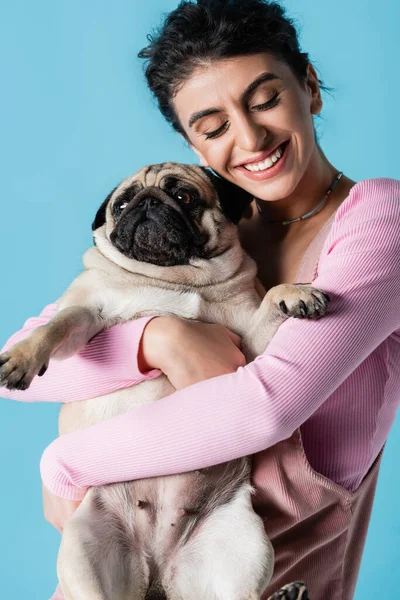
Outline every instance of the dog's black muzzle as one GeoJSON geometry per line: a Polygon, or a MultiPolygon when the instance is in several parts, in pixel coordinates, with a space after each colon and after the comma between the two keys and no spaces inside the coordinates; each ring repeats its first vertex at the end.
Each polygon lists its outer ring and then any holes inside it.
{"type": "Polygon", "coordinates": [[[114,229],[110,236],[110,240],[117,249],[127,257],[161,266],[171,266],[187,264],[192,257],[204,257],[204,246],[208,238],[199,231],[189,210],[185,210],[178,201],[170,196],[163,190],[157,187],[147,187],[136,194],[130,201],[118,218],[114,229]]]}

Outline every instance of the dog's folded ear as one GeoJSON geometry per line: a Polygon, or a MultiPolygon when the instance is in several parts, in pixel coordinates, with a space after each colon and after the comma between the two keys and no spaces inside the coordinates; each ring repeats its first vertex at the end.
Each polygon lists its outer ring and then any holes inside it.
{"type": "Polygon", "coordinates": [[[106,221],[106,212],[107,206],[114,192],[117,188],[119,186],[116,186],[110,193],[107,197],[103,202],[97,212],[94,220],[92,224],[92,231],[94,231],[103,225],[106,221]]]}
{"type": "Polygon", "coordinates": [[[254,198],[253,195],[232,183],[216,175],[208,169],[201,167],[210,180],[217,192],[223,213],[233,223],[237,224],[244,215],[245,212],[254,198]]]}

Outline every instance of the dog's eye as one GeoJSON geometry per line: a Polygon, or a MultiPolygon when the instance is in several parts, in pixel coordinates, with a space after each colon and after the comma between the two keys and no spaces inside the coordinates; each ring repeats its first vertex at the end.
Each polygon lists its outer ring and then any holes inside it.
{"type": "Polygon", "coordinates": [[[122,202],[124,203],[114,205],[113,211],[114,217],[119,217],[128,204],[128,202],[122,202]]]}
{"type": "Polygon", "coordinates": [[[179,191],[174,194],[174,196],[175,198],[180,201],[186,203],[184,204],[189,204],[193,199],[193,197],[189,192],[185,191],[179,191]]]}

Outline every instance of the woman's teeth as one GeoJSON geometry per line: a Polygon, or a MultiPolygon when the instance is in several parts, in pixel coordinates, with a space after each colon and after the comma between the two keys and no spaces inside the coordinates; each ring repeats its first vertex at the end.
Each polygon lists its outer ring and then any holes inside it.
{"type": "Polygon", "coordinates": [[[264,160],[258,163],[251,163],[243,166],[248,170],[253,172],[265,170],[269,168],[275,164],[281,157],[283,153],[282,145],[276,149],[273,153],[264,160]]]}

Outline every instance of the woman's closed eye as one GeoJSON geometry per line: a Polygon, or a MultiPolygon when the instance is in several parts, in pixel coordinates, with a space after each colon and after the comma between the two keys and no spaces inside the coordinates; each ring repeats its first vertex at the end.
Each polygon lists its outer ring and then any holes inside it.
{"type": "Polygon", "coordinates": [[[251,107],[251,110],[256,112],[270,109],[278,105],[280,101],[279,95],[280,96],[279,92],[276,92],[269,100],[263,103],[255,105],[251,107]]]}
{"type": "Polygon", "coordinates": [[[226,130],[229,124],[229,120],[226,120],[219,128],[212,131],[204,132],[203,135],[204,135],[206,139],[211,139],[218,136],[226,130]]]}

